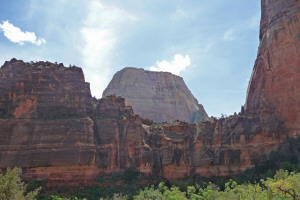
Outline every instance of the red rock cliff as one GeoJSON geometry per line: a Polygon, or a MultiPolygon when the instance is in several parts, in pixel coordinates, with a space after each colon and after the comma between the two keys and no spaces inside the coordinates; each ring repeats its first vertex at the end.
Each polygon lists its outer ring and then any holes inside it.
{"type": "Polygon", "coordinates": [[[55,187],[95,184],[94,178],[106,174],[121,172],[129,168],[133,168],[147,174],[152,174],[169,178],[180,178],[194,176],[219,176],[237,174],[269,159],[272,152],[289,154],[289,146],[284,141],[287,136],[296,136],[299,131],[299,118],[298,91],[300,87],[298,78],[299,68],[298,41],[300,2],[291,0],[282,0],[272,1],[262,0],[261,40],[258,56],[254,68],[249,86],[246,104],[242,112],[235,116],[212,121],[206,121],[194,124],[177,121],[170,123],[155,124],[150,120],[145,120],[134,114],[131,107],[126,106],[123,97],[109,96],[98,100],[91,97],[88,85],[84,80],[82,70],[76,67],[66,68],[61,65],[43,62],[29,64],[13,59],[2,66],[0,72],[0,168],[5,168],[9,166],[18,166],[25,168],[25,177],[29,179],[34,178],[48,180],[48,186],[55,187]]]}
{"type": "Polygon", "coordinates": [[[260,29],[260,43],[257,57],[252,74],[248,89],[245,107],[246,112],[250,114],[261,114],[267,111],[272,111],[284,121],[287,127],[294,130],[288,134],[297,135],[300,127],[300,108],[299,104],[300,96],[300,14],[300,2],[296,0],[262,0],[262,15],[260,29]]]}

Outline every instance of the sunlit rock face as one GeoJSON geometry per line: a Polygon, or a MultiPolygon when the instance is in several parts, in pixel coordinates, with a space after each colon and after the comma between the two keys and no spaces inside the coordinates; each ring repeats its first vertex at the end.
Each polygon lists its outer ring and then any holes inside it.
{"type": "Polygon", "coordinates": [[[29,179],[35,178],[42,179],[47,178],[49,186],[54,187],[71,184],[75,186],[94,183],[92,180],[100,173],[109,173],[120,172],[127,168],[133,167],[131,160],[135,151],[142,152],[143,146],[141,146],[146,132],[142,126],[141,118],[134,115],[131,107],[125,106],[124,98],[112,96],[99,100],[92,98],[88,83],[85,82],[81,68],[75,67],[65,67],[61,64],[56,64],[47,62],[27,63],[20,60],[13,59],[1,66],[0,76],[0,169],[17,166],[25,169],[25,177],[29,179]]]}
{"type": "Polygon", "coordinates": [[[283,120],[288,128],[292,130],[292,135],[297,135],[300,127],[300,108],[299,104],[300,98],[300,20],[300,3],[296,0],[278,0],[274,1],[268,0],[262,0],[262,15],[260,29],[260,44],[257,57],[252,74],[248,89],[245,109],[247,113],[256,114],[261,114],[267,111],[272,111],[283,120]]]}
{"type": "MultiPolygon", "coordinates": [[[[300,1],[285,0],[269,1],[263,0],[262,4],[261,39],[258,56],[252,74],[245,105],[239,114],[230,117],[194,123],[175,121],[163,123],[157,123],[134,114],[132,107],[125,104],[126,99],[112,95],[99,99],[91,98],[89,84],[85,82],[82,70],[77,67],[67,68],[61,65],[46,62],[28,63],[14,59],[4,64],[0,70],[0,168],[18,166],[24,168],[24,179],[47,179],[47,186],[52,188],[73,187],[98,184],[95,180],[105,174],[121,173],[128,169],[134,169],[146,174],[150,174],[171,179],[201,176],[201,177],[226,176],[240,173],[247,169],[271,159],[271,155],[283,154],[287,159],[292,147],[286,141],[287,135],[292,141],[299,132],[299,82],[299,57],[298,52],[300,27],[298,20],[300,9],[300,1]]],[[[160,73],[166,82],[180,78],[167,73],[160,73]]],[[[144,74],[144,70],[124,69],[137,71],[144,74]]],[[[179,85],[176,91],[185,91],[179,85]]],[[[141,84],[137,80],[135,84],[141,84]]],[[[173,92],[165,92],[169,95],[173,92]]],[[[299,142],[293,145],[299,146],[299,142]]],[[[165,91],[164,87],[159,88],[165,91]]]]}
{"type": "Polygon", "coordinates": [[[13,59],[9,62],[5,62],[0,71],[0,95],[0,114],[2,117],[25,118],[54,119],[58,118],[85,117],[91,108],[91,97],[89,84],[84,81],[84,76],[81,68],[75,67],[66,68],[61,64],[55,64],[48,62],[26,63],[20,60],[13,59]]]}
{"type": "MultiPolygon", "coordinates": [[[[0,75],[0,161],[0,167],[3,168],[17,166],[32,170],[34,174],[29,178],[44,178],[39,176],[38,168],[43,167],[63,167],[91,165],[95,153],[93,123],[88,114],[92,112],[92,98],[90,92],[89,85],[84,80],[82,69],[77,67],[66,68],[61,64],[55,64],[47,62],[27,63],[20,60],[13,59],[1,66],[0,75]]],[[[45,177],[52,176],[49,172],[45,177]]]]}
{"type": "Polygon", "coordinates": [[[107,88],[103,93],[103,97],[114,94],[115,95],[124,97],[126,105],[129,105],[133,107],[135,113],[140,115],[142,117],[151,119],[155,122],[162,122],[178,120],[185,121],[191,123],[196,123],[202,120],[207,120],[208,117],[202,105],[197,103],[198,102],[187,87],[182,78],[167,72],[155,72],[134,68],[124,68],[124,69],[116,73],[107,88]]]}

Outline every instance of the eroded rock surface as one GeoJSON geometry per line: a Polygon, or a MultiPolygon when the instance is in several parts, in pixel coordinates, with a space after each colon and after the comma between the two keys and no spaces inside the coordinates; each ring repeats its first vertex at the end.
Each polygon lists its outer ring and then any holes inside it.
{"type": "Polygon", "coordinates": [[[85,82],[83,73],[81,68],[75,67],[66,68],[61,64],[55,64],[48,62],[39,62],[32,64],[21,61],[13,58],[10,62],[6,62],[1,68],[0,75],[0,117],[26,118],[49,119],[54,119],[78,117],[86,117],[88,112],[91,110],[91,96],[89,84],[85,82]]]}
{"type": "Polygon", "coordinates": [[[292,135],[298,135],[300,126],[300,108],[299,104],[300,96],[300,14],[300,3],[296,0],[278,0],[274,1],[266,0],[262,0],[262,15],[260,31],[260,44],[257,58],[253,70],[248,89],[245,109],[247,113],[256,114],[262,114],[266,112],[272,111],[285,121],[287,127],[293,130],[292,135]]]}
{"type": "Polygon", "coordinates": [[[185,84],[182,78],[167,72],[155,72],[142,69],[132,68],[124,68],[124,69],[116,73],[108,86],[103,93],[103,97],[114,94],[115,95],[124,97],[126,105],[129,105],[133,107],[135,113],[140,115],[141,117],[151,119],[155,122],[162,122],[178,120],[184,121],[192,123],[196,123],[202,120],[207,120],[208,117],[203,107],[195,98],[185,84]]]}
{"type": "Polygon", "coordinates": [[[159,123],[135,115],[131,106],[126,106],[124,98],[112,95],[98,100],[91,97],[89,86],[84,80],[82,70],[77,67],[66,68],[62,65],[45,62],[29,63],[13,59],[2,66],[0,72],[0,168],[19,166],[25,170],[24,178],[47,179],[47,187],[80,186],[96,183],[95,178],[104,174],[119,173],[130,168],[147,174],[151,174],[171,179],[195,176],[223,176],[236,174],[268,160],[273,153],[284,153],[288,155],[290,147],[285,141],[286,137],[295,138],[299,133],[299,97],[298,93],[300,89],[298,44],[300,1],[292,0],[262,0],[261,41],[258,56],[252,75],[245,106],[239,114],[217,120],[204,121],[194,124],[178,121],[159,123]]]}

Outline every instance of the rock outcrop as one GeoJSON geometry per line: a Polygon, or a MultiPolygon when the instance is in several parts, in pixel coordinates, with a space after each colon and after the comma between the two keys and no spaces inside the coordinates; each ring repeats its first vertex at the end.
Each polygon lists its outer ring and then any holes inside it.
{"type": "Polygon", "coordinates": [[[34,118],[43,119],[70,118],[79,116],[84,117],[88,116],[87,113],[91,111],[92,107],[91,96],[89,84],[85,82],[83,73],[81,68],[75,67],[66,68],[61,64],[55,64],[48,62],[39,62],[32,64],[13,59],[9,62],[7,62],[1,67],[0,76],[0,116],[3,118],[34,118]]]}
{"type": "Polygon", "coordinates": [[[25,169],[25,177],[41,179],[47,178],[50,187],[61,187],[65,185],[72,185],[77,186],[96,183],[92,180],[100,173],[109,173],[118,172],[131,167],[134,151],[140,149],[146,132],[142,127],[141,118],[133,114],[132,108],[125,105],[123,98],[112,96],[98,100],[91,97],[89,86],[85,81],[82,70],[76,66],[67,68],[60,64],[59,65],[47,62],[27,63],[13,59],[1,66],[0,75],[0,128],[0,168],[18,166],[25,169]]]}
{"type": "Polygon", "coordinates": [[[258,56],[252,75],[244,108],[238,115],[193,124],[177,121],[165,123],[157,123],[134,114],[132,106],[126,106],[124,98],[112,95],[98,100],[91,97],[89,86],[85,81],[82,70],[77,67],[66,67],[48,62],[28,63],[14,59],[4,64],[0,71],[0,168],[18,166],[24,169],[26,179],[46,179],[48,187],[81,186],[98,183],[94,179],[105,174],[120,173],[129,168],[145,173],[164,177],[169,179],[199,176],[207,177],[233,175],[266,161],[275,153],[288,155],[291,148],[286,141],[288,137],[292,140],[299,135],[299,99],[299,69],[298,41],[300,1],[292,0],[262,0],[261,41],[258,56]]]}
{"type": "Polygon", "coordinates": [[[113,94],[125,98],[125,104],[133,107],[135,113],[140,115],[141,117],[150,119],[156,122],[164,122],[178,120],[185,121],[191,123],[196,123],[202,120],[207,120],[208,116],[205,111],[202,105],[197,103],[198,102],[187,87],[182,78],[167,72],[155,72],[142,69],[132,68],[124,68],[124,69],[116,73],[108,86],[103,93],[103,97],[108,96],[113,94]]]}
{"type": "Polygon", "coordinates": [[[260,44],[257,58],[254,67],[248,89],[245,110],[248,113],[261,115],[265,112],[272,111],[286,122],[286,126],[292,130],[291,136],[299,134],[300,126],[300,108],[299,104],[300,96],[300,14],[300,3],[296,0],[278,0],[274,1],[266,0],[262,0],[262,14],[260,32],[260,44]]]}
{"type": "Polygon", "coordinates": [[[0,74],[0,144],[0,162],[1,168],[5,168],[9,166],[18,166],[32,170],[35,172],[33,177],[39,178],[37,173],[39,167],[66,167],[90,165],[95,151],[94,141],[93,122],[88,116],[92,108],[92,99],[89,86],[85,81],[83,73],[81,68],[75,67],[66,68],[61,64],[55,64],[47,62],[25,63],[22,61],[13,59],[9,62],[7,62],[1,67],[0,74]]]}

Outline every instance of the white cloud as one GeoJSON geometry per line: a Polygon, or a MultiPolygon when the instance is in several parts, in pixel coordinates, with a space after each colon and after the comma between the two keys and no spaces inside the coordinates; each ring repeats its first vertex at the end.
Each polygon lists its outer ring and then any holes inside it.
{"type": "Polygon", "coordinates": [[[114,50],[117,44],[120,39],[120,35],[123,34],[121,30],[123,26],[125,26],[135,21],[136,19],[135,17],[116,7],[106,5],[98,1],[91,1],[88,7],[88,14],[85,20],[83,25],[80,30],[81,37],[83,40],[83,45],[80,46],[80,51],[82,55],[82,58],[84,69],[87,79],[91,84],[91,89],[93,94],[97,97],[102,97],[102,92],[107,86],[112,76],[111,68],[113,67],[113,62],[115,54],[114,50]]]}
{"type": "Polygon", "coordinates": [[[47,42],[46,41],[44,38],[37,38],[34,32],[30,32],[26,31],[26,32],[21,31],[21,29],[15,26],[7,21],[3,21],[2,25],[1,23],[0,26],[0,32],[2,31],[4,32],[4,36],[8,38],[11,42],[17,43],[23,46],[24,42],[30,42],[39,46],[40,45],[47,42]]]}
{"type": "Polygon", "coordinates": [[[153,66],[149,67],[149,70],[154,71],[161,71],[170,72],[176,75],[178,75],[183,71],[189,66],[191,65],[191,63],[189,55],[181,56],[183,55],[177,54],[176,54],[171,62],[169,62],[165,60],[156,62],[156,66],[153,66]]]}

